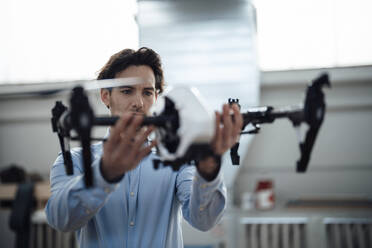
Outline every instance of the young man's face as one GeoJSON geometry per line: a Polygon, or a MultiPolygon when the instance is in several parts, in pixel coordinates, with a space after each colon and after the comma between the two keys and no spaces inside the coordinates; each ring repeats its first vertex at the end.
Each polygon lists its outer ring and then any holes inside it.
{"type": "Polygon", "coordinates": [[[141,65],[139,66],[131,66],[124,70],[116,74],[115,78],[137,77],[142,79],[143,83],[138,84],[130,86],[123,86],[115,88],[112,88],[111,93],[106,89],[101,89],[101,98],[105,105],[109,107],[112,115],[116,116],[120,116],[124,113],[130,113],[147,114],[150,108],[155,101],[157,96],[155,88],[155,78],[154,74],[152,70],[149,66],[141,65]]]}

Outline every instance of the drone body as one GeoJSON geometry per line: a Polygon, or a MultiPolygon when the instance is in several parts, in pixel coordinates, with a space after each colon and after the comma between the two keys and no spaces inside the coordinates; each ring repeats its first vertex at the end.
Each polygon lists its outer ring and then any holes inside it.
{"type": "Polygon", "coordinates": [[[215,117],[213,112],[208,109],[206,104],[196,88],[180,87],[176,88],[172,88],[161,97],[157,101],[150,110],[153,116],[158,116],[167,115],[167,113],[173,111],[174,115],[178,115],[178,125],[170,123],[170,125],[158,128],[155,132],[158,143],[159,157],[165,161],[172,161],[184,156],[191,145],[198,145],[209,144],[213,138],[215,127],[215,117]],[[173,138],[179,141],[172,144],[167,139],[169,135],[173,135],[173,138]],[[171,126],[176,127],[173,134],[172,130],[168,130],[171,126]]]}

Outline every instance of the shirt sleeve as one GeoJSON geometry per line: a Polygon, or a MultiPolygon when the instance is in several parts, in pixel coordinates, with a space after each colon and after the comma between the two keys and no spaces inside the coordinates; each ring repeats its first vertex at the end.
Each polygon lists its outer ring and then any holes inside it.
{"type": "Polygon", "coordinates": [[[182,206],[182,212],[185,219],[194,227],[202,231],[208,231],[219,222],[223,215],[226,205],[226,188],[223,182],[221,171],[213,181],[207,181],[202,177],[199,174],[194,166],[185,166],[180,171],[177,177],[176,183],[177,191],[177,197],[182,206]]]}
{"type": "Polygon", "coordinates": [[[111,192],[115,190],[118,186],[118,183],[114,184],[108,183],[103,177],[100,170],[100,165],[101,155],[92,162],[93,179],[94,186],[90,188],[86,188],[84,181],[84,176],[82,166],[82,160],[81,153],[72,151],[73,171],[73,175],[66,175],[62,154],[60,154],[57,158],[51,170],[50,176],[51,190],[51,196],[48,201],[45,210],[48,223],[57,230],[64,231],[73,231],[85,225],[97,212],[106,202],[111,192]]]}

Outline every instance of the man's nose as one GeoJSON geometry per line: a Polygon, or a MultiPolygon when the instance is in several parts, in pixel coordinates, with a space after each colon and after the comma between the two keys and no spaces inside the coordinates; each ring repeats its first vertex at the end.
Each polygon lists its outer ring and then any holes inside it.
{"type": "Polygon", "coordinates": [[[136,94],[133,104],[133,107],[137,109],[141,109],[143,106],[143,98],[141,94],[136,94]]]}

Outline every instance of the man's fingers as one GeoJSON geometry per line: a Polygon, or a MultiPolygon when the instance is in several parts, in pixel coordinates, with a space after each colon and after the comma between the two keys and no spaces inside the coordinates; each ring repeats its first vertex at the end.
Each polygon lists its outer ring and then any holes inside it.
{"type": "MultiPolygon", "coordinates": [[[[130,161],[135,156],[135,152],[133,151],[133,147],[135,139],[135,130],[134,133],[129,133],[129,127],[127,127],[126,131],[122,133],[120,133],[121,139],[120,137],[120,142],[118,142],[115,146],[113,153],[114,158],[116,156],[118,156],[123,157],[125,160],[130,161]],[[125,157],[125,158],[121,155],[126,154],[125,157]]],[[[130,125],[133,125],[133,121],[135,121],[133,119],[130,125]]]]}
{"type": "Polygon", "coordinates": [[[221,115],[220,113],[216,111],[215,114],[215,131],[214,138],[212,142],[212,143],[219,139],[221,135],[221,115]]]}
{"type": "Polygon", "coordinates": [[[233,104],[232,108],[234,113],[234,136],[238,136],[240,134],[243,124],[243,118],[240,112],[238,105],[234,104],[233,104]]]}
{"type": "Polygon", "coordinates": [[[152,126],[148,127],[145,127],[140,130],[139,134],[134,137],[133,148],[134,150],[138,150],[143,145],[150,134],[155,128],[152,126]]]}
{"type": "MultiPolygon", "coordinates": [[[[135,160],[140,152],[141,148],[145,142],[150,133],[154,130],[154,127],[145,127],[138,131],[136,130],[135,129],[134,134],[130,135],[127,132],[127,136],[121,140],[118,147],[116,147],[115,151],[117,152],[116,155],[121,156],[125,153],[126,154],[125,159],[126,161],[130,161],[135,160]]],[[[142,122],[141,118],[139,121],[134,119],[131,125],[138,126],[142,122]]],[[[128,132],[129,132],[130,128],[128,126],[128,132]]],[[[135,161],[134,164],[136,165],[135,161]]]]}
{"type": "Polygon", "coordinates": [[[119,118],[119,119],[115,124],[114,126],[110,128],[110,136],[107,141],[106,144],[106,146],[110,147],[110,148],[120,142],[121,138],[121,134],[127,125],[131,118],[131,115],[127,114],[124,114],[123,116],[119,118]]]}
{"type": "Polygon", "coordinates": [[[233,134],[233,125],[232,120],[230,114],[230,108],[228,104],[224,104],[223,109],[223,123],[224,127],[223,130],[223,134],[224,144],[225,148],[228,147],[233,134]]]}
{"type": "Polygon", "coordinates": [[[141,159],[142,159],[150,153],[152,148],[156,146],[158,141],[154,140],[150,143],[151,144],[141,149],[139,153],[138,152],[136,162],[139,163],[141,159]]]}
{"type": "Polygon", "coordinates": [[[137,131],[141,124],[143,120],[143,116],[139,115],[133,115],[133,119],[132,120],[128,126],[128,127],[123,134],[123,137],[131,139],[136,135],[137,131]]]}
{"type": "Polygon", "coordinates": [[[216,117],[215,128],[215,133],[214,138],[212,142],[212,143],[214,150],[215,153],[220,155],[222,154],[221,150],[222,140],[222,135],[223,135],[222,131],[221,122],[222,118],[221,114],[216,111],[215,113],[216,117]]]}
{"type": "Polygon", "coordinates": [[[217,114],[216,117],[216,131],[214,139],[212,144],[214,145],[214,151],[218,154],[222,154],[228,149],[232,147],[236,142],[236,140],[240,133],[243,124],[243,120],[238,106],[234,104],[230,106],[226,104],[223,107],[223,111],[222,116],[220,116],[221,119],[217,120],[217,114]],[[222,118],[223,127],[219,126],[222,118]],[[231,110],[234,113],[231,116],[231,110]]]}

